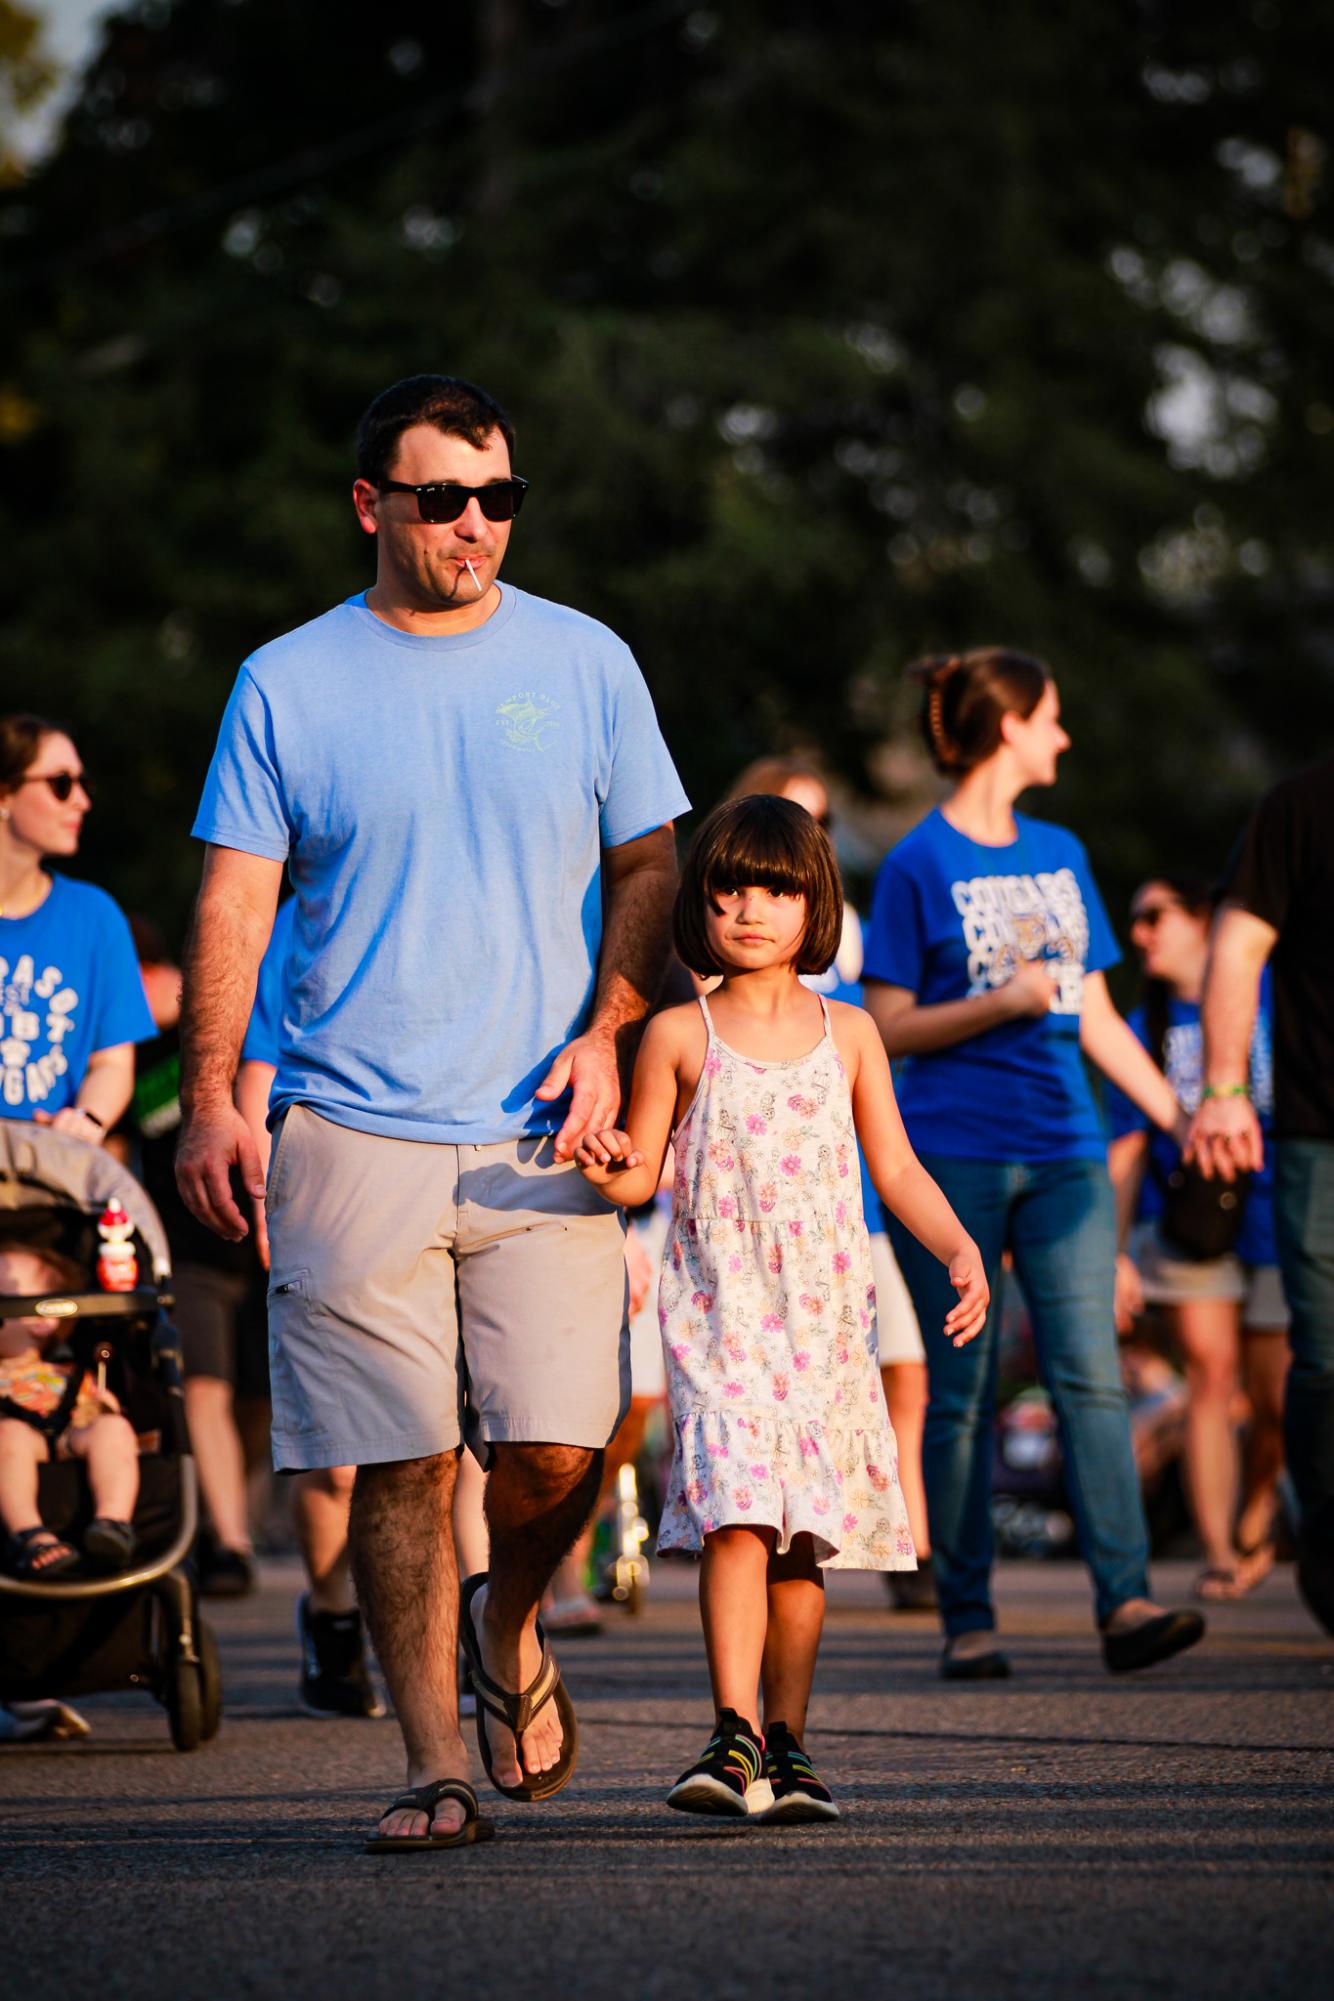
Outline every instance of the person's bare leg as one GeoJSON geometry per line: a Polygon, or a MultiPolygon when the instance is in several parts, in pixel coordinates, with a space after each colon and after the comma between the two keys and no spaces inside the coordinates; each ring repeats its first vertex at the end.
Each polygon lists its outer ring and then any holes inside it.
{"type": "Polygon", "coordinates": [[[204,1375],[187,1376],[184,1387],[186,1418],[203,1501],[217,1539],[227,1549],[249,1554],[251,1545],[247,1513],[247,1488],[243,1448],[234,1417],[232,1385],[222,1379],[204,1375]]]}
{"type": "Polygon", "coordinates": [[[899,1453],[898,1472],[914,1546],[919,1561],[929,1557],[931,1549],[922,1466],[922,1440],[928,1400],[927,1368],[925,1362],[907,1361],[882,1365],[880,1372],[886,1402],[899,1453]]]}
{"type": "Polygon", "coordinates": [[[715,1711],[731,1708],[753,1728],[758,1728],[757,1702],[768,1620],[767,1570],[777,1533],[772,1529],[730,1525],[705,1535],[700,1574],[700,1607],[715,1711]]]}
{"type": "Polygon", "coordinates": [[[44,1435],[21,1419],[4,1417],[0,1422],[0,1525],[11,1535],[42,1525],[38,1505],[38,1468],[48,1460],[48,1449],[44,1435]]]}
{"type": "Polygon", "coordinates": [[[1229,1572],[1235,1565],[1234,1529],[1239,1483],[1239,1458],[1235,1425],[1235,1404],[1239,1386],[1240,1354],[1239,1312],[1236,1304],[1223,1300],[1193,1300],[1176,1307],[1177,1328],[1185,1362],[1188,1387],[1184,1455],[1191,1506],[1208,1568],[1229,1572]]]}
{"type": "Polygon", "coordinates": [[[599,1514],[615,1491],[620,1468],[627,1463],[638,1459],[643,1443],[649,1415],[655,1407],[655,1398],[634,1396],[630,1408],[606,1449],[596,1509],[599,1514]]]}
{"type": "Polygon", "coordinates": [[[356,1608],[356,1596],[352,1580],[349,1547],[349,1519],[356,1474],[355,1467],[333,1467],[301,1473],[292,1480],[292,1517],[307,1578],[310,1610],[321,1613],[344,1614],[356,1608]]]}
{"type": "Polygon", "coordinates": [[[453,1530],[460,1577],[467,1577],[486,1570],[489,1563],[489,1538],[485,1513],[487,1473],[470,1451],[465,1450],[460,1457],[453,1501],[453,1530]]]}
{"type": "Polygon", "coordinates": [[[605,1451],[598,1493],[590,1520],[554,1574],[544,1603],[543,1614],[545,1621],[553,1605],[560,1604],[564,1610],[573,1607],[576,1618],[598,1618],[599,1611],[595,1600],[589,1596],[585,1580],[597,1522],[612,1501],[620,1468],[639,1456],[652,1399],[632,1399],[631,1407],[605,1451]]]}
{"type": "MultiPolygon", "coordinates": [[[[452,1452],[421,1459],[358,1468],[350,1513],[350,1551],[358,1599],[392,1697],[405,1746],[409,1789],[445,1777],[466,1777],[469,1759],[458,1729],[456,1668],[458,1587],[450,1514],[457,1460],[452,1452]]],[[[382,1818],[378,1831],[391,1837],[427,1833],[426,1815],[403,1808],[382,1818]]],[[[465,1818],[459,1801],[445,1800],[438,1807],[429,1831],[441,1835],[457,1831],[465,1818]]]]}
{"type": "MultiPolygon", "coordinates": [[[[602,1452],[553,1444],[496,1443],[487,1483],[486,1514],[490,1537],[489,1581],[472,1602],[483,1664],[489,1676],[503,1688],[517,1692],[529,1686],[538,1673],[542,1654],[536,1636],[537,1611],[544,1589],[589,1516],[598,1489],[602,1452]]],[[[496,1782],[511,1786],[550,1769],[558,1762],[563,1734],[555,1704],[548,1703],[524,1734],[521,1771],[512,1734],[487,1711],[484,1722],[496,1782]]]]}
{"type": "Polygon", "coordinates": [[[1272,1542],[1278,1506],[1277,1491],[1284,1460],[1282,1414],[1290,1355],[1285,1329],[1246,1328],[1243,1340],[1243,1367],[1250,1414],[1244,1457],[1243,1500],[1236,1537],[1241,1552],[1265,1551],[1272,1542]]]}
{"type": "Polygon", "coordinates": [[[591,1521],[580,1533],[569,1551],[557,1566],[543,1599],[543,1616],[551,1631],[559,1633],[560,1627],[549,1624],[549,1614],[579,1621],[598,1618],[598,1608],[588,1594],[585,1581],[587,1565],[593,1541],[593,1529],[591,1521]]]}
{"type": "Polygon", "coordinates": [[[119,1415],[104,1413],[90,1426],[70,1436],[71,1455],[82,1460],[86,1467],[95,1516],[126,1523],[132,1519],[139,1486],[138,1449],[134,1432],[127,1419],[119,1415]]]}
{"type": "Polygon", "coordinates": [[[771,1555],[767,1567],[767,1628],[762,1663],[763,1716],[765,1730],[772,1721],[783,1721],[798,1740],[804,1739],[808,1706],[824,1619],[825,1597],[823,1574],[815,1561],[811,1536],[797,1535],[785,1556],[771,1555]]]}
{"type": "Polygon", "coordinates": [[[252,1543],[266,1541],[272,1533],[275,1516],[287,1510],[287,1482],[275,1473],[272,1462],[272,1409],[269,1397],[237,1393],[233,1402],[234,1422],[241,1446],[245,1473],[245,1517],[252,1543]]]}

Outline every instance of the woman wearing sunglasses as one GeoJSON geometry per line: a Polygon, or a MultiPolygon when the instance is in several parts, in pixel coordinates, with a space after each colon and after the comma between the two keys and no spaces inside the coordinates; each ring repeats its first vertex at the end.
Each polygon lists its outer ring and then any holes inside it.
{"type": "Polygon", "coordinates": [[[31,714],[0,716],[0,1118],[37,1121],[97,1145],[129,1104],[133,1083],[133,1045],[154,1033],[127,921],[107,893],[45,867],[48,860],[64,861],[75,854],[92,795],[75,744],[58,725],[31,714]]]}
{"type": "MultiPolygon", "coordinates": [[[[1184,1360],[1188,1386],[1185,1457],[1190,1502],[1206,1559],[1196,1595],[1214,1601],[1237,1598],[1254,1588],[1273,1565],[1278,1482],[1283,1462],[1282,1410],[1288,1358],[1285,1334],[1289,1318],[1277,1265],[1269,1158],[1249,1186],[1231,1250],[1201,1256],[1202,1245],[1173,1235],[1172,1185],[1181,1157],[1172,1139],[1153,1132],[1131,1102],[1114,1090],[1109,1093],[1110,1163],[1122,1242],[1129,1238],[1129,1253],[1118,1260],[1118,1317],[1125,1325],[1145,1301],[1165,1311],[1184,1360]],[[1238,1415],[1244,1388],[1247,1412],[1244,1457],[1238,1450],[1238,1415]]],[[[1130,935],[1146,976],[1142,1004],[1129,1016],[1131,1027],[1165,1071],[1180,1103],[1193,1113],[1202,1092],[1200,1004],[1214,904],[1207,884],[1183,875],[1163,875],[1143,883],[1131,900],[1130,935]]],[[[1266,972],[1251,1045],[1250,1093],[1267,1140],[1273,1103],[1269,980],[1266,972]]],[[[1177,1229],[1189,1238],[1189,1218],[1181,1217],[1177,1229]]]]}

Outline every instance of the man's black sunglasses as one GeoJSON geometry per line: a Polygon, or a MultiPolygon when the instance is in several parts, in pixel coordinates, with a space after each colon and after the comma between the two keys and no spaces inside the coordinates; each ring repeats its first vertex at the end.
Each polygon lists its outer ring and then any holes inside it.
{"type": "Polygon", "coordinates": [[[379,491],[410,493],[416,495],[420,519],[437,524],[453,522],[461,516],[472,499],[476,499],[484,517],[491,522],[510,520],[519,514],[529,482],[517,476],[476,487],[453,483],[411,484],[393,480],[378,481],[379,491]]]}
{"type": "Polygon", "coordinates": [[[70,799],[76,786],[80,786],[90,800],[94,796],[95,786],[85,773],[63,772],[31,775],[18,780],[19,785],[45,783],[58,802],[64,803],[70,799]]]}

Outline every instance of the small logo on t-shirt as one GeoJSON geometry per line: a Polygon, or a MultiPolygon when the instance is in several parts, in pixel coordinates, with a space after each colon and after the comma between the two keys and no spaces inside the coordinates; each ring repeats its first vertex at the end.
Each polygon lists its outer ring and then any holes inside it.
{"type": "Polygon", "coordinates": [[[533,691],[524,691],[508,698],[498,706],[497,717],[506,741],[518,748],[542,751],[559,725],[552,719],[559,705],[549,697],[533,691]]]}

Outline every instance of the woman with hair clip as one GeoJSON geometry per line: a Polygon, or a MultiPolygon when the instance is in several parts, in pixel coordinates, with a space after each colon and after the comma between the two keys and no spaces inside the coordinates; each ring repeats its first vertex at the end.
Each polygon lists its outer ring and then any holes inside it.
{"type": "MultiPolygon", "coordinates": [[[[898,1095],[911,1142],[981,1248],[994,1301],[981,1336],[964,1350],[928,1339],[930,1390],[923,1459],[948,1679],[989,1679],[1010,1673],[996,1640],[990,1581],[993,1553],[990,1501],[1001,1263],[1009,1250],[1029,1307],[1040,1371],[1055,1407],[1072,1510],[1092,1580],[1105,1664],[1116,1671],[1146,1667],[1198,1641],[1205,1627],[1198,1612],[1164,1611],[1149,1596],[1147,1535],[1118,1360],[1114,1313],[1116,1226],[1103,1126],[1084,1066],[1087,1057],[1165,1132],[1185,1126],[1170,1086],[1113,1006],[1103,974],[1118,953],[1082,844],[1065,829],[1015,814],[1015,800],[1032,785],[1050,786],[1068,742],[1050,669],[1029,654],[992,646],[920,662],[910,672],[922,687],[921,730],[934,763],[952,782],[951,795],[887,856],[878,876],[866,941],[865,996],[891,1058],[907,1058],[898,1095]]],[[[893,1226],[894,1246],[923,1328],[938,1326],[949,1302],[911,1236],[893,1226]]]]}
{"type": "MultiPolygon", "coordinates": [[[[1118,1319],[1129,1322],[1145,1301],[1165,1311],[1184,1360],[1188,1386],[1185,1450],[1188,1491],[1206,1562],[1195,1592],[1211,1602],[1238,1598],[1254,1588],[1274,1565],[1278,1483],[1283,1461],[1282,1410],[1288,1360],[1286,1334],[1289,1318],[1277,1264],[1269,1156],[1220,1236],[1214,1226],[1217,1209],[1199,1221],[1179,1205],[1181,1152],[1167,1135],[1150,1133],[1145,1117],[1117,1090],[1107,1100],[1113,1138],[1108,1159],[1117,1199],[1120,1240],[1130,1248],[1118,1261],[1118,1319]],[[1244,1464],[1238,1451],[1237,1418],[1244,1383],[1247,1411],[1244,1464]]],[[[1162,874],[1142,883],[1131,900],[1130,937],[1145,970],[1144,998],[1128,1023],[1168,1077],[1179,1103],[1193,1114],[1203,1095],[1200,1005],[1215,900],[1207,883],[1184,874],[1162,874]]],[[[1249,1091],[1267,1139],[1273,1104],[1270,985],[1266,970],[1251,1043],[1249,1091]]],[[[1203,1183],[1207,1203],[1236,1195],[1232,1184],[1203,1183]]]]}

